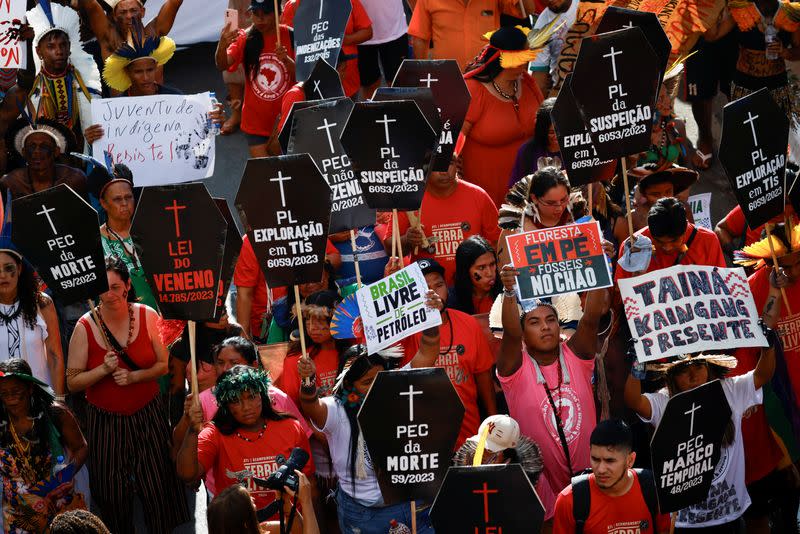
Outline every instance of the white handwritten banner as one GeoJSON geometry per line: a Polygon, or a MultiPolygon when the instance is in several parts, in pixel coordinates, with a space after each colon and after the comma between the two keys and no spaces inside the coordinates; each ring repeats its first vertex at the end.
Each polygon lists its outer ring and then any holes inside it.
{"type": "Polygon", "coordinates": [[[409,266],[379,281],[358,290],[357,299],[364,328],[368,351],[372,354],[394,344],[410,335],[441,324],[441,316],[439,311],[425,307],[425,295],[428,290],[428,285],[419,266],[414,263],[409,266]]]}
{"type": "Polygon", "coordinates": [[[91,103],[93,122],[104,126],[105,136],[93,144],[94,154],[102,154],[104,150],[111,153],[116,163],[124,163],[132,170],[136,186],[166,185],[209,178],[213,173],[215,160],[215,140],[208,127],[207,114],[212,108],[209,92],[195,95],[161,95],[104,99],[94,99],[91,103]]]}
{"type": "Polygon", "coordinates": [[[636,354],[640,362],[703,351],[743,347],[765,347],[767,342],[758,323],[759,316],[744,271],[740,268],[730,269],[706,266],[681,265],[651,272],[638,277],[619,280],[619,287],[632,337],[635,341],[636,354]]]}
{"type": "Polygon", "coordinates": [[[9,69],[26,67],[26,47],[17,40],[6,36],[7,30],[13,27],[19,27],[19,22],[24,22],[26,13],[26,0],[0,0],[0,33],[4,34],[0,40],[0,68],[5,68],[9,69]],[[17,21],[16,26],[13,21],[17,21]]]}
{"type": "Polygon", "coordinates": [[[692,195],[688,198],[688,201],[692,211],[695,225],[706,229],[713,230],[711,219],[711,192],[692,195]]]}

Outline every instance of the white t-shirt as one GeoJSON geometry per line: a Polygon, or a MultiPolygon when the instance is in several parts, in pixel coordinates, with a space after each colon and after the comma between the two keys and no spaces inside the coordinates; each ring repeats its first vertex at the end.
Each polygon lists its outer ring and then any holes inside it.
{"type": "Polygon", "coordinates": [[[326,435],[334,470],[339,479],[340,488],[350,496],[365,506],[372,506],[383,503],[378,483],[366,446],[364,452],[366,478],[362,479],[355,478],[355,496],[353,492],[353,483],[349,467],[351,427],[344,408],[332,397],[325,397],[320,400],[327,408],[327,419],[323,428],[316,428],[326,435]]]}
{"type": "Polygon", "coordinates": [[[360,0],[372,22],[373,38],[363,44],[368,45],[373,45],[380,44],[392,41],[398,38],[407,32],[407,24],[405,14],[403,7],[403,0],[360,0]]]}
{"type": "Polygon", "coordinates": [[[537,19],[534,25],[534,30],[540,29],[546,26],[555,19],[560,19],[554,24],[561,27],[554,33],[549,42],[539,53],[535,59],[529,63],[529,72],[549,72],[554,84],[556,80],[557,63],[568,31],[575,22],[579,3],[578,0],[572,0],[569,8],[564,13],[555,13],[548,8],[544,9],[537,19]]]}
{"type": "MultiPolygon", "coordinates": [[[[679,511],[676,523],[676,527],[689,528],[709,527],[733,521],[739,518],[749,506],[751,502],[745,483],[745,459],[741,423],[744,412],[751,407],[762,403],[763,396],[762,389],[755,390],[752,371],[747,374],[721,380],[723,390],[731,409],[733,422],[735,429],[735,435],[732,445],[722,448],[720,459],[715,469],[713,482],[706,500],[679,511]]],[[[655,393],[645,395],[651,403],[652,415],[650,421],[641,419],[656,426],[663,415],[668,399],[666,389],[655,393]]]]}
{"type": "MultiPolygon", "coordinates": [[[[21,313],[7,325],[0,320],[0,362],[12,358],[21,358],[28,362],[31,368],[33,376],[52,386],[52,381],[48,367],[45,342],[48,336],[47,326],[41,313],[37,313],[36,321],[33,330],[26,325],[23,315],[21,313]]],[[[12,316],[20,305],[18,300],[14,305],[8,305],[0,304],[0,312],[7,316],[12,316]]]]}

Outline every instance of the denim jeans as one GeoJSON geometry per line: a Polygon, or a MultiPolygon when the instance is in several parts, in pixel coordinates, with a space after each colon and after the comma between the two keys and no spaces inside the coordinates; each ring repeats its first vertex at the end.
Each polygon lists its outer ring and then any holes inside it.
{"type": "MultiPolygon", "coordinates": [[[[399,523],[403,523],[411,530],[411,508],[410,501],[384,507],[368,507],[359,503],[340,488],[336,492],[338,518],[342,534],[387,534],[390,527],[390,522],[393,518],[399,523]]],[[[428,515],[428,509],[417,513],[417,534],[434,534],[428,515]]]]}

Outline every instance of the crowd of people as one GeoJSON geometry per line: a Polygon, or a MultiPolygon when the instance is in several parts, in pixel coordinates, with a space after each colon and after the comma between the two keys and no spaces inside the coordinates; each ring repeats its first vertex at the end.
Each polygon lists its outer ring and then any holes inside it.
{"type": "MultiPolygon", "coordinates": [[[[431,533],[430,501],[386,503],[356,415],[379,372],[401,368],[442,367],[466,410],[453,450],[452,465],[471,465],[479,447],[485,463],[520,463],[544,508],[543,533],[704,532],[719,534],[798,532],[800,496],[800,219],[800,166],[787,164],[785,210],[761,228],[749,228],[738,205],[711,229],[694,220],[688,197],[713,162],[713,110],[718,92],[732,100],[766,87],[796,129],[800,103],[785,65],[800,58],[800,26],[777,0],[730,1],[715,24],[698,34],[694,55],[663,76],[649,150],[630,156],[606,179],[574,188],[563,165],[551,113],[557,96],[559,57],[578,14],[578,0],[353,0],[336,67],[346,97],[368,101],[380,85],[390,85],[405,58],[456,60],[471,98],[449,169],[429,172],[419,211],[378,212],[374,224],[328,236],[322,280],[300,285],[298,292],[268,285],[249,236],[244,235],[225,312],[220,319],[196,324],[196,369],[191,369],[189,326],[164,320],[130,231],[140,189],[130,168],[117,161],[101,167],[87,162],[93,144],[106,134],[89,112],[92,99],[182,94],[181,84],[165,85],[176,44],[169,36],[176,19],[193,1],[165,0],[157,13],[145,12],[145,0],[28,0],[26,21],[9,24],[7,39],[19,39],[31,60],[24,69],[0,69],[0,187],[3,222],[0,238],[0,469],[3,529],[9,533],[134,533],[168,533],[191,524],[195,501],[208,499],[208,532],[401,533],[403,525],[431,533]],[[743,266],[770,346],[691,354],[648,364],[637,362],[617,281],[678,265],[743,266]],[[108,288],[95,305],[62,302],[12,241],[12,201],[65,183],[98,210],[108,288]],[[731,411],[715,478],[725,489],[669,517],[652,501],[649,441],[671,397],[719,378],[731,411]],[[570,293],[532,302],[520,300],[506,237],[522,232],[556,228],[597,220],[614,285],[610,288],[570,293]],[[330,319],[355,285],[375,282],[415,262],[427,281],[426,307],[441,311],[442,324],[412,335],[390,348],[372,354],[361,339],[334,339],[330,319]],[[629,251],[634,233],[652,242],[651,261],[632,273],[617,262],[629,251]],[[693,145],[674,106],[678,96],[690,102],[700,136],[693,145]],[[530,48],[530,29],[555,28],[543,46],[530,48]],[[585,517],[577,517],[575,501],[589,495],[585,517]],[[273,475],[282,469],[292,482],[274,487],[273,475]]],[[[295,76],[294,19],[301,0],[228,0],[236,15],[222,29],[213,59],[229,92],[209,113],[209,122],[248,146],[250,158],[281,155],[278,134],[294,102],[307,98],[295,76]]]]}

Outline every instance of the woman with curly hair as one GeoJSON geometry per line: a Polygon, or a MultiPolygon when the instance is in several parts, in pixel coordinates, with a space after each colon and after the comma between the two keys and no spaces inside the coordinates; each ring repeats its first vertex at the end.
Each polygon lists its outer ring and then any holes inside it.
{"type": "Polygon", "coordinates": [[[64,362],[58,319],[55,307],[51,299],[39,290],[38,283],[33,268],[25,262],[21,254],[6,242],[4,246],[0,244],[0,355],[1,359],[20,358],[28,362],[34,376],[52,386],[58,399],[63,402],[65,393],[64,362]]]}
{"type": "Polygon", "coordinates": [[[31,367],[21,358],[13,358],[0,363],[0,475],[3,481],[3,513],[5,533],[45,533],[50,522],[58,514],[69,509],[85,507],[82,496],[74,491],[73,480],[76,472],[84,465],[88,452],[87,444],[73,415],[64,405],[56,402],[49,387],[31,374],[31,367]]]}
{"type": "MultiPolygon", "coordinates": [[[[269,397],[270,378],[263,370],[244,365],[236,365],[218,377],[215,392],[218,409],[210,424],[204,426],[201,405],[191,396],[187,399],[186,410],[190,425],[177,456],[177,471],[180,478],[187,482],[197,481],[209,470],[213,470],[216,489],[220,492],[229,486],[245,483],[255,501],[257,509],[262,509],[275,500],[275,492],[255,484],[253,477],[267,479],[279,466],[278,457],[289,458],[294,448],[301,448],[310,454],[308,438],[298,421],[292,417],[275,411],[269,397]]],[[[310,459],[302,471],[310,478],[314,471],[314,462],[310,459]]]]}

